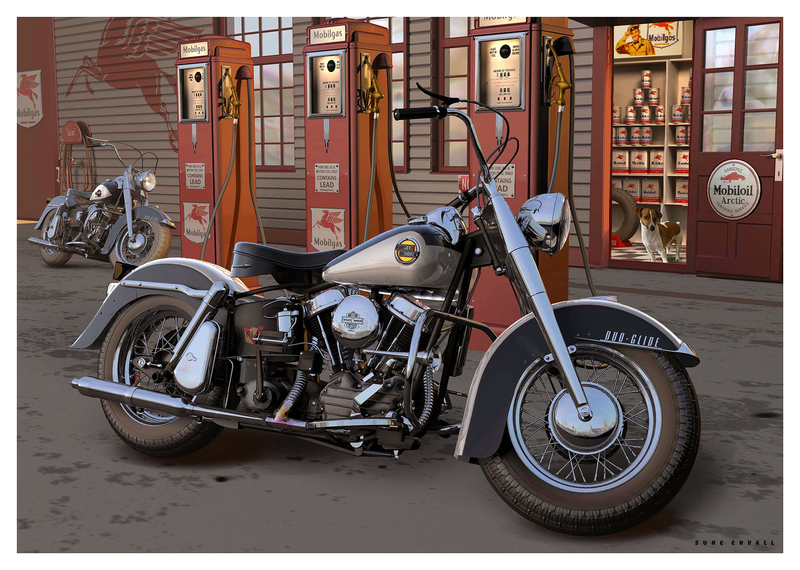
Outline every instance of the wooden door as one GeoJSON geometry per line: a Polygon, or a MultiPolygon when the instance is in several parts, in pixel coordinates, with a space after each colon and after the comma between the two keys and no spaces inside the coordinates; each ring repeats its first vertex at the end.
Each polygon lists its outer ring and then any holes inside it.
{"type": "Polygon", "coordinates": [[[783,22],[781,18],[710,18],[698,20],[695,26],[692,105],[692,135],[689,225],[693,228],[688,269],[697,273],[774,280],[782,279],[782,176],[776,177],[776,153],[783,149],[782,44],[783,22]],[[734,158],[753,168],[742,167],[742,174],[732,173],[725,178],[736,180],[743,176],[760,179],[760,199],[746,198],[758,205],[743,207],[737,215],[720,212],[719,185],[712,184],[721,174],[720,165],[734,158]]]}

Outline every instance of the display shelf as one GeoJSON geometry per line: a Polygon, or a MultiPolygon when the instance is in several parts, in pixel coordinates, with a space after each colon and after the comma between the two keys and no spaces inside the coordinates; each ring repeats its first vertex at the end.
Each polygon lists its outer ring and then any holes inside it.
{"type": "Polygon", "coordinates": [[[619,127],[631,127],[635,126],[654,127],[664,127],[667,123],[621,123],[617,124],[612,124],[612,127],[616,128],[619,127]]]}
{"type": "Polygon", "coordinates": [[[663,176],[662,174],[652,173],[654,174],[646,173],[612,173],[612,177],[657,177],[659,178],[663,176]]]}
{"type": "Polygon", "coordinates": [[[667,146],[670,148],[679,148],[688,149],[690,148],[690,144],[686,143],[688,144],[668,144],[667,146]]]}
{"type": "Polygon", "coordinates": [[[670,122],[669,125],[672,126],[689,126],[693,123],[689,122],[670,122]]]}
{"type": "Polygon", "coordinates": [[[628,149],[646,150],[655,149],[662,149],[666,147],[663,145],[653,145],[655,144],[647,145],[635,145],[629,144],[625,145],[613,144],[612,146],[613,148],[628,149]]]}

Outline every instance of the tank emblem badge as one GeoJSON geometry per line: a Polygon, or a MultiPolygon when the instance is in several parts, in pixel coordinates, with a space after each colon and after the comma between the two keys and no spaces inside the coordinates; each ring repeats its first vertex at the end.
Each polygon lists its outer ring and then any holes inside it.
{"type": "Polygon", "coordinates": [[[243,329],[244,335],[244,339],[247,344],[255,345],[256,343],[254,339],[259,337],[260,333],[263,329],[263,326],[259,326],[257,327],[247,327],[243,329]]]}
{"type": "Polygon", "coordinates": [[[418,258],[420,254],[420,247],[416,240],[409,238],[405,238],[396,245],[395,250],[395,256],[398,262],[405,265],[413,264],[418,258]]]}
{"type": "Polygon", "coordinates": [[[354,311],[351,311],[342,317],[342,322],[343,326],[349,330],[356,330],[362,327],[364,319],[361,315],[354,311]]]}

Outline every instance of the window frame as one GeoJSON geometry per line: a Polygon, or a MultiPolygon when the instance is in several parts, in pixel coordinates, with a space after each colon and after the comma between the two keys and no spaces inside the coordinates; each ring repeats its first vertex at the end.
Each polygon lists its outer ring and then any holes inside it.
{"type": "MultiPolygon", "coordinates": [[[[279,46],[281,41],[281,31],[292,30],[292,53],[283,53],[275,55],[252,57],[254,66],[260,66],[276,64],[279,66],[278,79],[278,87],[265,90],[278,90],[279,93],[288,88],[283,85],[283,74],[281,70],[282,64],[288,63],[292,65],[292,115],[282,113],[283,108],[279,98],[281,114],[274,116],[259,115],[256,120],[279,117],[280,131],[280,140],[279,144],[282,164],[284,160],[285,145],[292,145],[294,158],[291,164],[272,165],[256,164],[255,168],[257,172],[295,172],[297,168],[296,138],[295,134],[297,117],[294,90],[295,86],[294,53],[294,33],[293,24],[291,28],[282,27],[283,20],[279,20],[278,32],[279,46]],[[284,119],[291,117],[295,126],[291,143],[285,142],[284,119]]],[[[216,18],[215,26],[217,34],[234,39],[241,39],[237,36],[244,36],[244,17],[240,17],[242,32],[229,34],[227,29],[228,19],[233,20],[232,16],[216,18]]],[[[263,151],[264,146],[276,143],[267,143],[262,139],[261,143],[256,143],[256,152],[263,151]]],[[[257,33],[260,41],[263,33],[261,20],[259,16],[259,29],[257,33]]],[[[254,95],[260,94],[264,90],[260,85],[258,89],[254,89],[254,95]]]]}
{"type": "MultiPolygon", "coordinates": [[[[434,53],[432,75],[436,81],[434,92],[439,93],[445,93],[445,53],[446,49],[461,47],[467,47],[467,89],[470,89],[469,76],[469,66],[471,42],[472,38],[469,34],[472,28],[472,17],[468,17],[468,26],[467,35],[454,38],[444,38],[445,17],[432,17],[431,37],[434,53]]],[[[464,139],[467,143],[467,166],[445,166],[445,120],[431,119],[431,174],[469,174],[471,155],[468,139],[464,139]]]]}

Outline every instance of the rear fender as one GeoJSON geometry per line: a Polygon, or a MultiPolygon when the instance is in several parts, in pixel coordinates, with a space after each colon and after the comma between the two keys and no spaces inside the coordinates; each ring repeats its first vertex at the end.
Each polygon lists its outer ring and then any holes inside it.
{"type": "MultiPolygon", "coordinates": [[[[163,212],[156,208],[148,206],[140,206],[133,209],[132,214],[132,220],[142,219],[152,221],[171,228],[175,230],[175,225],[169,217],[163,212]]],[[[108,255],[111,251],[119,235],[127,225],[127,220],[125,215],[121,215],[111,228],[101,251],[101,255],[108,255]]]]}
{"type": "MultiPolygon", "coordinates": [[[[508,411],[518,382],[530,365],[550,352],[533,313],[516,321],[492,345],[481,360],[471,383],[461,429],[456,447],[455,457],[463,460],[490,457],[498,448],[505,429],[508,411]]],[[[685,367],[694,367],[700,362],[695,352],[662,324],[639,310],[605,298],[590,298],[553,304],[553,309],[567,346],[583,340],[599,344],[633,347],[674,354],[685,367]]]]}
{"type": "Polygon", "coordinates": [[[34,228],[35,229],[41,229],[44,220],[49,212],[56,209],[62,204],[66,204],[67,208],[72,208],[78,204],[73,199],[66,196],[57,196],[48,202],[48,203],[34,228]]]}
{"type": "Polygon", "coordinates": [[[152,261],[137,268],[126,276],[114,290],[108,295],[92,320],[71,348],[78,349],[99,348],[107,331],[119,312],[136,300],[151,295],[164,295],[178,298],[197,308],[201,301],[177,291],[161,291],[121,286],[124,281],[145,281],[180,284],[193,289],[206,290],[213,283],[220,280],[227,283],[231,291],[248,291],[247,287],[238,279],[231,277],[228,270],[208,262],[183,258],[166,258],[152,261]]]}

